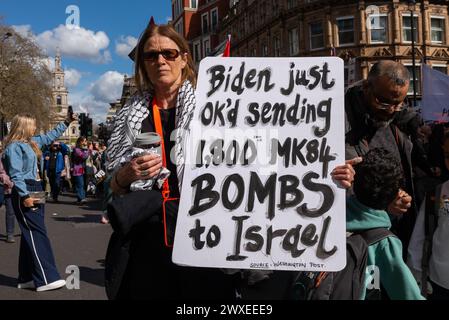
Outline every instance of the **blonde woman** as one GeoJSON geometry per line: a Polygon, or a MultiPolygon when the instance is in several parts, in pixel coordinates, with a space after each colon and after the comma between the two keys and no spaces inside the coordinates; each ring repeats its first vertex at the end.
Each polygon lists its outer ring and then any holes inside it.
{"type": "Polygon", "coordinates": [[[13,208],[22,233],[19,257],[19,267],[18,288],[23,289],[36,288],[36,291],[46,291],[60,288],[65,286],[65,280],[62,280],[57,270],[50,242],[46,232],[44,221],[44,205],[35,203],[39,200],[30,197],[30,192],[42,191],[42,185],[39,177],[37,159],[41,157],[41,147],[49,144],[63,134],[69,125],[74,120],[73,115],[69,115],[66,121],[60,123],[51,131],[45,134],[34,136],[36,131],[36,119],[29,115],[17,115],[12,120],[10,134],[4,139],[5,151],[2,159],[6,170],[14,184],[12,195],[13,208]]]}

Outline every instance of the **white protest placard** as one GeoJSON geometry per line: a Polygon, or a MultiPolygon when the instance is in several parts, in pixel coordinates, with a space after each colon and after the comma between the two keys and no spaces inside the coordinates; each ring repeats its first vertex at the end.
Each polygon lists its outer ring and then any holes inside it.
{"type": "Polygon", "coordinates": [[[345,190],[335,184],[330,174],[334,167],[345,163],[344,142],[344,93],[343,60],[334,57],[296,58],[218,58],[201,60],[196,95],[196,107],[191,124],[191,130],[186,153],[186,162],[172,258],[175,263],[182,265],[209,267],[251,269],[330,271],[340,271],[346,264],[345,211],[345,190]]]}

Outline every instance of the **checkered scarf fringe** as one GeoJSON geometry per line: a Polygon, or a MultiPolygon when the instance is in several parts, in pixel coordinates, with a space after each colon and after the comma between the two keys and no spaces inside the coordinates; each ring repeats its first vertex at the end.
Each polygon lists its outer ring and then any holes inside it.
{"type": "MultiPolygon", "coordinates": [[[[110,173],[119,168],[120,159],[127,151],[131,149],[137,135],[141,133],[142,121],[150,115],[149,109],[152,101],[152,95],[148,93],[144,94],[137,94],[130,98],[127,103],[116,115],[114,119],[113,130],[108,143],[107,157],[108,161],[107,165],[107,169],[110,173]]],[[[183,148],[186,143],[187,135],[192,118],[196,102],[194,89],[190,82],[186,80],[181,87],[178,93],[176,107],[176,122],[175,127],[176,133],[175,150],[175,156],[177,168],[177,174],[179,185],[179,189],[181,192],[182,180],[184,172],[185,160],[184,152],[183,148]]]]}

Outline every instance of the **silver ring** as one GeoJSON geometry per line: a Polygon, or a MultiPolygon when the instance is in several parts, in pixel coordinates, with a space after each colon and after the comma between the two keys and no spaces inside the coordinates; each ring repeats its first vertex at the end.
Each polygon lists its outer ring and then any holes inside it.
{"type": "Polygon", "coordinates": [[[140,175],[142,176],[140,177],[145,177],[149,175],[150,172],[147,170],[143,170],[145,171],[141,171],[140,175]]]}

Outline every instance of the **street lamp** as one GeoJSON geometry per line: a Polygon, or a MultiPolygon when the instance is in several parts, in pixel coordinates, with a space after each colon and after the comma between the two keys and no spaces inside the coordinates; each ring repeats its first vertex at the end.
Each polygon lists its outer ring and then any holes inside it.
{"type": "Polygon", "coordinates": [[[413,107],[416,107],[416,103],[417,99],[416,96],[417,92],[416,83],[416,74],[415,47],[415,36],[414,31],[415,33],[414,18],[414,14],[415,0],[409,0],[408,2],[410,7],[411,21],[411,39],[412,51],[411,49],[412,55],[412,68],[413,88],[413,107]]]}
{"type": "MultiPolygon", "coordinates": [[[[1,40],[0,53],[0,72],[1,72],[0,76],[2,84],[4,82],[3,75],[3,69],[4,59],[3,50],[4,42],[9,38],[13,36],[12,32],[7,32],[2,36],[1,40]]],[[[4,137],[5,132],[4,127],[4,118],[3,114],[0,109],[0,141],[2,141],[4,137]]],[[[3,85],[0,89],[0,107],[2,107],[3,91],[3,85]]]]}

